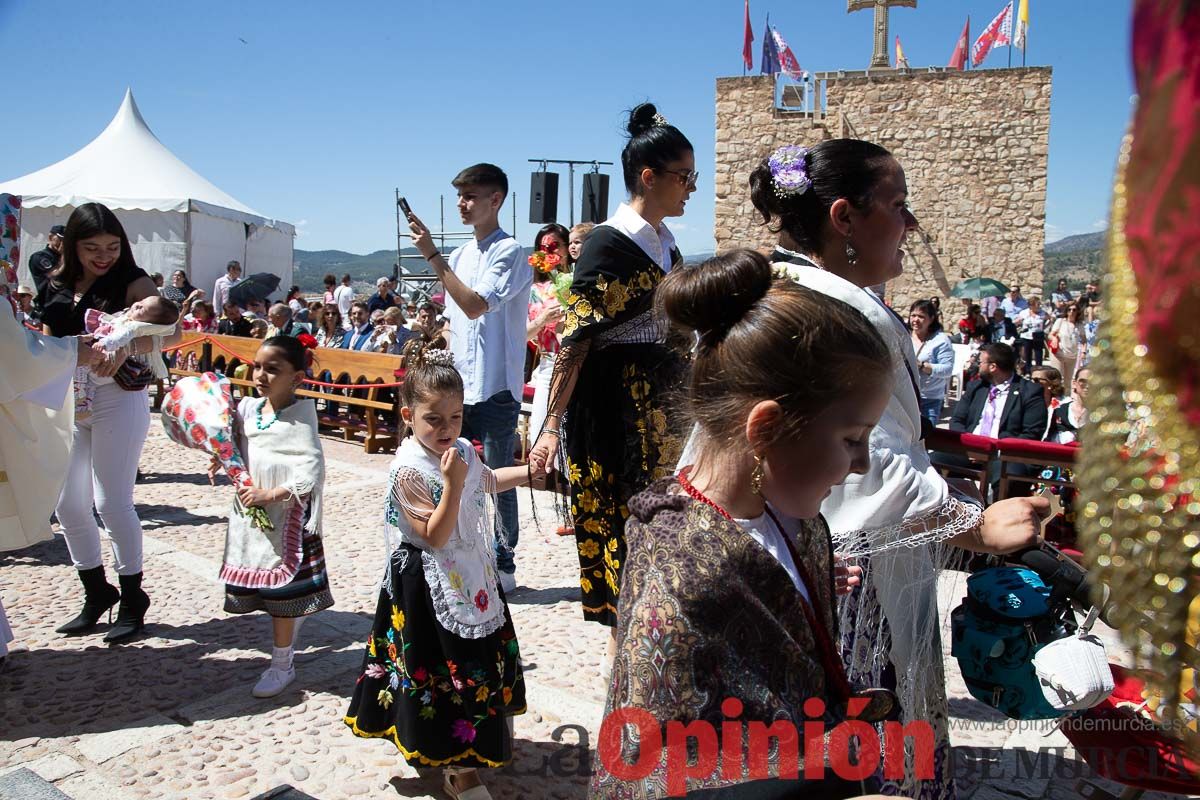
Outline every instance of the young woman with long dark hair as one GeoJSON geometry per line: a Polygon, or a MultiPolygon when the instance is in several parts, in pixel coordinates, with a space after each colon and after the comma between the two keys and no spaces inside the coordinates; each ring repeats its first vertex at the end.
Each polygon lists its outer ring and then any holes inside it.
{"type": "MultiPolygon", "coordinates": [[[[141,630],[150,601],[142,587],[142,528],[134,507],[133,493],[139,457],[150,422],[146,383],[130,356],[147,356],[175,337],[156,343],[155,337],[141,337],[112,354],[92,370],[96,387],[91,416],[75,422],[69,471],[56,510],[74,564],[85,590],[85,602],[78,616],[57,629],[64,634],[90,633],[104,613],[120,601],[117,620],[106,636],[107,643],[127,640],[141,630]],[[100,534],[92,508],[97,511],[111,537],[120,590],[107,582],[102,564],[100,534]]],[[[84,330],[84,315],[90,308],[111,314],[157,293],[154,281],[135,263],[128,237],[114,213],[99,203],[87,203],[74,210],[66,225],[61,265],[53,272],[40,297],[44,333],[58,337],[80,335],[84,330]]]]}

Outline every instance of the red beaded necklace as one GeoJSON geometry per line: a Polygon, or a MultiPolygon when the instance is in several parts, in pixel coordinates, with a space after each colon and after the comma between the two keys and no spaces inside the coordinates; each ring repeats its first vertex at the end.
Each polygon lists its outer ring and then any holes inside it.
{"type": "Polygon", "coordinates": [[[709,506],[726,519],[732,522],[734,519],[725,509],[707,497],[696,488],[690,481],[688,475],[690,474],[691,466],[681,469],[677,477],[680,485],[686,493],[694,499],[709,506]]]}

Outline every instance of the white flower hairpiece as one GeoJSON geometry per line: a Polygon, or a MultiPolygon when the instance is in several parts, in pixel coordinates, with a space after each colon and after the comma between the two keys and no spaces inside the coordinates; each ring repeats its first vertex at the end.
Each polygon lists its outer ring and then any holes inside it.
{"type": "Polygon", "coordinates": [[[660,113],[656,112],[652,119],[652,123],[654,127],[665,126],[669,125],[667,118],[660,113]]]}

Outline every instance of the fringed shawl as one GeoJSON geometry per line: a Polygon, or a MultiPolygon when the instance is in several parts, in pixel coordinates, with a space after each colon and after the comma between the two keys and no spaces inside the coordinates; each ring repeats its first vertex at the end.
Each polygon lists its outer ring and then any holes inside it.
{"type": "Polygon", "coordinates": [[[228,583],[249,588],[273,588],[284,585],[293,578],[301,561],[303,532],[321,534],[324,457],[319,439],[315,403],[311,400],[299,400],[276,414],[273,423],[259,415],[264,399],[243,397],[237,409],[239,444],[255,487],[266,489],[285,488],[290,495],[282,501],[267,504],[264,508],[274,525],[274,531],[265,531],[252,527],[248,518],[235,507],[230,516],[222,578],[228,583]],[[307,521],[302,523],[307,507],[307,521]]]}

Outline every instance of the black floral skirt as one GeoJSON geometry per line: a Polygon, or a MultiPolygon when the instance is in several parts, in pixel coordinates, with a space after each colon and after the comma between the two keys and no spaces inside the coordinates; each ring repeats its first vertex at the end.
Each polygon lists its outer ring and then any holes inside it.
{"type": "Polygon", "coordinates": [[[512,745],[506,717],[525,712],[525,694],[515,630],[506,604],[504,624],[494,633],[479,639],[464,639],[444,629],[437,621],[422,564],[420,549],[404,544],[394,552],[389,566],[394,597],[382,588],[360,675],[344,721],[358,737],[390,739],[412,767],[501,767],[512,759],[512,745]]]}
{"type": "Polygon", "coordinates": [[[653,344],[624,344],[590,351],[581,369],[565,421],[567,467],[578,554],[584,619],[615,627],[621,567],[625,557],[625,522],[628,516],[627,500],[657,479],[672,474],[682,451],[682,440],[669,412],[683,370],[678,356],[665,346],[653,344]]]}

